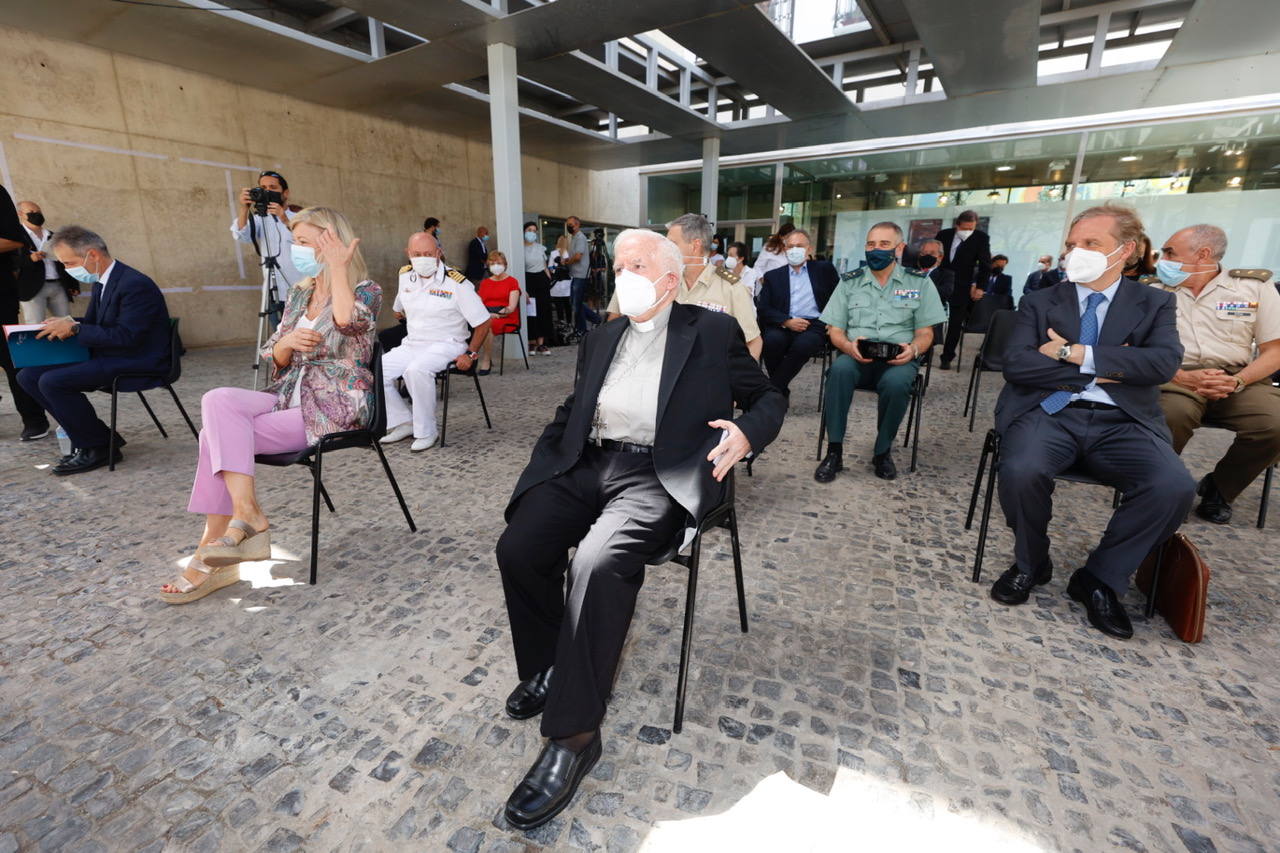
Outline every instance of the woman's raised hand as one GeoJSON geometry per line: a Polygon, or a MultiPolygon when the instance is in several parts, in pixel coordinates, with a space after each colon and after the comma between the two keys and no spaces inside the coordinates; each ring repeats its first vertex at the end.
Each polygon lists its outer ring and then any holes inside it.
{"type": "Polygon", "coordinates": [[[345,271],[359,244],[361,238],[354,238],[350,244],[344,244],[330,227],[324,230],[317,239],[316,253],[319,259],[325,266],[327,270],[339,269],[345,271]]]}

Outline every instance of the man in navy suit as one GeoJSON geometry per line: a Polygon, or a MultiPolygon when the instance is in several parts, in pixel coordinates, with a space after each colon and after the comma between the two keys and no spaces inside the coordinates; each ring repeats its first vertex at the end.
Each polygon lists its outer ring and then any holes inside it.
{"type": "Polygon", "coordinates": [[[1067,284],[1025,295],[1018,308],[1016,329],[1005,355],[1005,385],[995,409],[996,427],[1002,437],[998,495],[1009,526],[1014,530],[1016,563],[995,582],[990,595],[1000,603],[1023,604],[1034,587],[1052,578],[1048,531],[1055,474],[1077,467],[1122,492],[1124,498],[1085,565],[1072,575],[1066,592],[1085,606],[1091,625],[1109,635],[1127,640],[1133,630],[1120,600],[1146,554],[1176,531],[1193,503],[1196,484],[1174,450],[1160,403],[1160,387],[1178,371],[1183,353],[1172,295],[1122,278],[1122,268],[1141,242],[1142,224],[1132,208],[1106,203],[1083,212],[1074,219],[1067,240],[1067,284]]]}
{"type": "Polygon", "coordinates": [[[954,219],[954,227],[940,230],[936,236],[943,248],[942,265],[953,272],[955,279],[954,288],[950,299],[949,320],[940,365],[943,370],[949,369],[960,340],[966,329],[970,310],[982,296],[982,289],[987,283],[990,273],[991,259],[989,234],[978,229],[979,217],[974,210],[965,210],[954,219]]]}
{"type": "MultiPolygon", "coordinates": [[[[80,363],[25,368],[19,372],[19,383],[66,431],[75,450],[52,467],[53,474],[65,475],[85,472],[109,464],[110,430],[97,415],[85,393],[109,386],[116,375],[128,371],[164,370],[170,359],[170,320],[163,295],[150,277],[112,258],[102,237],[80,226],[67,226],[56,233],[49,246],[72,277],[93,288],[90,304],[81,322],[69,316],[47,320],[38,337],[64,339],[74,336],[91,351],[89,360],[80,363]]],[[[115,462],[122,457],[117,449],[115,462]]],[[[125,442],[117,437],[117,447],[125,442]]]]}
{"type": "Polygon", "coordinates": [[[763,361],[775,386],[785,394],[789,393],[789,383],[821,348],[826,339],[826,326],[818,320],[839,280],[839,274],[830,262],[810,259],[811,240],[807,232],[796,228],[785,237],[784,243],[788,266],[774,269],[765,274],[757,300],[757,315],[763,338],[763,361]]]}

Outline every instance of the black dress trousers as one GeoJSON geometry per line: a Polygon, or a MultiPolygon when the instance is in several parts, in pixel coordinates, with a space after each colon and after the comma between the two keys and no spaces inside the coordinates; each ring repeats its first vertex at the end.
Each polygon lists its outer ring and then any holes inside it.
{"type": "Polygon", "coordinates": [[[648,562],[669,549],[684,526],[686,511],[670,497],[657,478],[650,455],[610,451],[588,446],[574,468],[529,490],[519,500],[497,545],[497,559],[502,577],[520,679],[524,680],[555,664],[541,726],[542,735],[555,739],[599,728],[648,562]],[[566,557],[569,548],[577,546],[571,564],[566,557]]]}

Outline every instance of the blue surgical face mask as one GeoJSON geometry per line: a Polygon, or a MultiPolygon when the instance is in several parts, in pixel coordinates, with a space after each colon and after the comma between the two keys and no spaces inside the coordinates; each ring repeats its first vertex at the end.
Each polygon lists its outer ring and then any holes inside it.
{"type": "MultiPolygon", "coordinates": [[[[1196,273],[1182,269],[1183,265],[1179,262],[1167,259],[1161,259],[1156,262],[1156,273],[1160,280],[1166,284],[1173,286],[1181,285],[1187,278],[1196,273]]],[[[1216,270],[1216,265],[1191,265],[1194,266],[1208,266],[1216,270]]]]}
{"type": "Polygon", "coordinates": [[[93,284],[100,281],[100,277],[98,273],[89,272],[84,265],[73,267],[69,266],[65,267],[66,272],[78,281],[84,284],[93,284]]]}
{"type": "Polygon", "coordinates": [[[293,243],[290,247],[290,255],[294,266],[303,276],[316,277],[324,267],[316,258],[314,248],[293,243]]]}
{"type": "Polygon", "coordinates": [[[487,235],[481,235],[479,238],[482,242],[487,243],[489,239],[489,235],[485,234],[487,235]]]}
{"type": "Polygon", "coordinates": [[[896,255],[894,250],[882,249],[875,249],[866,251],[866,264],[874,271],[883,270],[896,261],[896,255]]]}
{"type": "Polygon", "coordinates": [[[528,243],[532,244],[532,243],[536,242],[537,236],[536,232],[532,231],[524,231],[524,240],[528,243]]]}

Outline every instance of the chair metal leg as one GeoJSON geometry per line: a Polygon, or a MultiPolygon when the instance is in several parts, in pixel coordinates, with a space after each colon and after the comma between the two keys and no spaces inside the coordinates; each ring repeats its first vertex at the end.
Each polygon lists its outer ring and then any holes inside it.
{"type": "Polygon", "coordinates": [[[450,373],[447,367],[444,372],[441,387],[442,415],[441,419],[440,438],[439,445],[442,449],[446,444],[447,418],[448,418],[450,373]]]}
{"type": "Polygon", "coordinates": [[[313,478],[313,500],[311,526],[311,546],[309,584],[315,585],[317,580],[318,542],[320,495],[322,487],[322,458],[323,452],[322,445],[317,450],[312,468],[313,478]]]}
{"type": "Polygon", "coordinates": [[[320,494],[324,501],[330,513],[335,513],[336,511],[334,506],[327,492],[327,490],[321,482],[319,485],[320,494]]]}
{"type": "Polygon", "coordinates": [[[500,351],[500,376],[505,374],[505,334],[494,336],[497,340],[500,351]]]}
{"type": "Polygon", "coordinates": [[[975,369],[971,381],[972,386],[971,401],[968,401],[969,428],[969,432],[973,433],[976,416],[977,404],[979,399],[981,378],[982,372],[978,364],[979,359],[975,359],[975,369]]]}
{"type": "Polygon", "coordinates": [[[1256,527],[1259,529],[1264,529],[1265,525],[1268,508],[1269,497],[1272,485],[1273,477],[1276,470],[1276,464],[1267,468],[1264,476],[1263,487],[1256,527]]]}
{"type": "MultiPolygon", "coordinates": [[[[815,459],[821,462],[825,427],[824,406],[823,402],[824,398],[824,394],[820,392],[820,403],[818,421],[817,449],[815,459]]],[[[828,372],[824,369],[820,382],[820,387],[825,389],[825,383],[828,372]]]]}
{"type": "Polygon", "coordinates": [[[978,467],[976,473],[965,524],[965,530],[972,529],[972,523],[988,458],[992,449],[990,434],[984,442],[978,467]]]}
{"type": "Polygon", "coordinates": [[[913,439],[911,462],[909,469],[911,473],[915,473],[917,469],[918,453],[922,423],[923,406],[925,391],[925,387],[922,381],[919,385],[914,398],[915,402],[915,427],[913,439]]]}
{"type": "Polygon", "coordinates": [[[116,436],[118,401],[118,391],[113,381],[111,396],[110,432],[109,441],[109,471],[115,471],[116,436]]]}
{"type": "Polygon", "coordinates": [[[903,443],[904,448],[910,445],[913,433],[917,402],[917,398],[914,386],[909,401],[909,409],[906,418],[907,428],[905,432],[903,443]]]}
{"type": "Polygon", "coordinates": [[[1156,545],[1156,559],[1151,578],[1151,584],[1148,592],[1144,615],[1149,619],[1154,615],[1156,609],[1158,592],[1163,559],[1167,540],[1156,545]]]}
{"type": "Polygon", "coordinates": [[[989,526],[993,496],[996,489],[997,467],[999,451],[998,443],[990,455],[986,492],[984,496],[984,502],[972,579],[975,583],[979,582],[989,526]]]}
{"type": "Polygon", "coordinates": [[[729,511],[726,526],[729,532],[734,564],[741,632],[748,633],[748,620],[745,596],[745,590],[740,545],[736,515],[736,509],[729,511]]]}
{"type": "Polygon", "coordinates": [[[473,376],[476,389],[488,429],[492,429],[492,423],[488,412],[487,407],[478,376],[473,376]]]}
{"type": "Polygon", "coordinates": [[[689,562],[686,601],[677,684],[677,690],[673,732],[680,733],[682,728],[690,651],[691,634],[693,626],[701,543],[701,533],[694,538],[689,562]]]}
{"type": "Polygon", "coordinates": [[[1123,495],[1120,489],[1115,489],[1113,495],[1113,500],[1112,505],[1113,509],[1119,508],[1123,495]]]}
{"type": "Polygon", "coordinates": [[[172,386],[167,383],[164,387],[168,390],[177,408],[180,412],[192,433],[192,434],[198,441],[198,432],[172,386]]]}
{"type": "Polygon", "coordinates": [[[416,532],[417,528],[404,499],[400,488],[394,476],[379,442],[375,440],[372,445],[379,457],[384,471],[390,483],[411,531],[416,532]]]}
{"type": "Polygon", "coordinates": [[[976,358],[968,381],[964,402],[964,406],[962,412],[962,416],[968,417],[971,407],[971,401],[974,391],[975,378],[978,371],[978,364],[976,358]]]}
{"type": "Polygon", "coordinates": [[[137,394],[144,407],[161,434],[163,438],[168,439],[167,433],[149,404],[142,391],[138,391],[137,394]]]}
{"type": "MultiPolygon", "coordinates": [[[[523,343],[521,345],[521,351],[525,366],[528,371],[530,368],[528,357],[528,353],[527,349],[523,343]]],[[[517,332],[517,337],[519,340],[519,336],[517,332]]]]}

